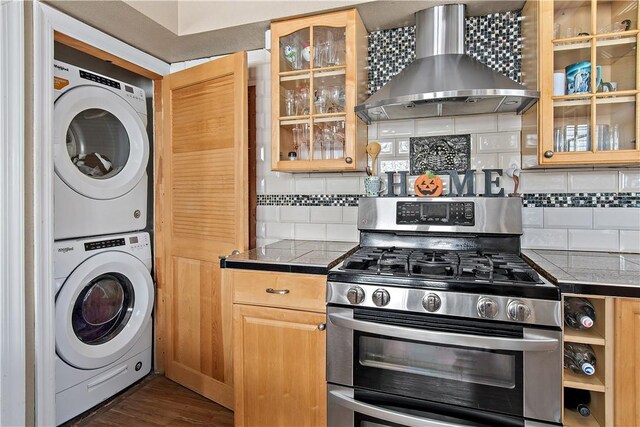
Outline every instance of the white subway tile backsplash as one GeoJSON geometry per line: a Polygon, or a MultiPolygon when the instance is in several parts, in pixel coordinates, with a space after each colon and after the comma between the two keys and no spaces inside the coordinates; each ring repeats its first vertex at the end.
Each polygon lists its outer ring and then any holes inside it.
{"type": "Polygon", "coordinates": [[[624,170],[620,172],[620,184],[619,182],[620,187],[619,192],[640,192],[640,170],[624,170]]]}
{"type": "Polygon", "coordinates": [[[295,179],[295,194],[325,194],[325,180],[322,178],[304,178],[300,179],[295,179]]]}
{"type": "Polygon", "coordinates": [[[567,229],[572,228],[591,229],[593,222],[593,212],[592,208],[543,208],[544,212],[544,228],[562,228],[567,229]]]}
{"type": "Polygon", "coordinates": [[[378,123],[378,138],[392,138],[404,136],[412,136],[414,131],[413,120],[395,121],[386,121],[378,123]]]}
{"type": "Polygon", "coordinates": [[[498,153],[498,168],[505,170],[509,169],[515,165],[516,168],[521,168],[521,157],[520,153],[516,151],[517,152],[508,152],[498,153]]]}
{"type": "Polygon", "coordinates": [[[573,193],[586,193],[609,192],[618,192],[618,171],[588,171],[586,172],[568,172],[568,192],[573,193]]]}
{"type": "Polygon", "coordinates": [[[498,167],[498,155],[494,153],[489,154],[476,154],[471,157],[471,167],[476,170],[479,171],[483,169],[490,169],[498,167]]]}
{"type": "Polygon", "coordinates": [[[498,132],[511,131],[520,131],[522,126],[521,122],[521,116],[511,113],[509,114],[497,114],[498,128],[498,132]]]}
{"type": "Polygon", "coordinates": [[[567,172],[548,172],[536,173],[527,171],[523,171],[520,176],[521,189],[519,190],[523,193],[567,193],[567,172]]]}
{"type": "Polygon", "coordinates": [[[278,221],[278,206],[256,206],[256,220],[264,222],[274,222],[278,221]]]}
{"type": "Polygon", "coordinates": [[[298,240],[326,240],[327,234],[327,224],[294,224],[294,238],[298,240]]]}
{"type": "Polygon", "coordinates": [[[378,174],[385,173],[390,171],[394,172],[399,171],[408,171],[410,163],[408,159],[406,160],[401,160],[396,159],[392,160],[380,160],[379,165],[379,170],[378,174]]]}
{"type": "Polygon", "coordinates": [[[375,124],[368,125],[368,140],[374,140],[378,138],[378,125],[377,123],[373,123],[375,124]]]}
{"type": "Polygon", "coordinates": [[[510,151],[509,152],[519,151],[520,147],[520,136],[519,132],[502,132],[498,133],[484,133],[476,135],[476,149],[478,153],[483,153],[494,152],[498,153],[510,151]]]}
{"type": "Polygon", "coordinates": [[[569,243],[568,248],[570,250],[601,251],[617,251],[619,248],[619,230],[572,230],[568,230],[569,243]]]}
{"type": "Polygon", "coordinates": [[[293,223],[308,223],[310,216],[310,207],[306,206],[280,206],[279,217],[280,222],[293,223]]]}
{"type": "Polygon", "coordinates": [[[266,194],[288,194],[292,193],[293,187],[293,180],[290,174],[278,173],[273,176],[268,176],[265,178],[266,186],[266,194]]]}
{"type": "Polygon", "coordinates": [[[522,245],[523,248],[534,249],[547,249],[566,250],[568,247],[568,235],[566,229],[545,229],[523,228],[522,245]]]}
{"type": "Polygon", "coordinates": [[[266,223],[266,237],[274,239],[290,239],[294,238],[294,224],[290,223],[277,223],[266,223]]]}
{"type": "Polygon", "coordinates": [[[325,180],[326,190],[326,194],[359,194],[360,185],[360,181],[364,179],[364,178],[356,176],[351,177],[340,177],[328,178],[325,180]]]}
{"type": "Polygon", "coordinates": [[[410,153],[410,140],[408,139],[396,139],[396,154],[400,156],[409,155],[410,153]]]}
{"type": "Polygon", "coordinates": [[[356,207],[348,207],[344,206],[346,207],[342,207],[342,219],[343,223],[348,224],[357,224],[358,208],[356,207]]]}
{"type": "Polygon", "coordinates": [[[623,252],[640,253],[640,231],[634,231],[620,230],[620,251],[623,252]]]}
{"type": "Polygon", "coordinates": [[[535,207],[526,207],[522,209],[523,213],[523,228],[543,228],[543,215],[544,209],[535,207]]]}
{"type": "Polygon", "coordinates": [[[327,240],[332,241],[359,242],[359,233],[357,228],[355,225],[347,224],[327,224],[326,232],[327,240]]]}
{"type": "Polygon", "coordinates": [[[257,221],[256,224],[256,238],[258,239],[267,237],[266,236],[266,224],[263,222],[257,221]]]}
{"type": "Polygon", "coordinates": [[[466,116],[454,117],[454,122],[455,134],[491,132],[495,132],[498,130],[497,119],[496,115],[474,115],[470,116],[466,116]]]}
{"type": "Polygon", "coordinates": [[[415,120],[414,136],[428,136],[447,135],[451,135],[455,133],[455,123],[454,118],[431,118],[427,119],[415,120]]]}
{"type": "Polygon", "coordinates": [[[594,228],[599,229],[617,229],[640,230],[640,209],[634,208],[594,208],[594,228]]]}
{"type": "Polygon", "coordinates": [[[339,206],[315,206],[310,208],[311,216],[311,223],[342,223],[343,220],[342,215],[343,208],[339,206]]]}
{"type": "Polygon", "coordinates": [[[381,157],[386,157],[393,156],[394,154],[394,140],[380,140],[379,142],[381,149],[379,155],[381,157]]]}

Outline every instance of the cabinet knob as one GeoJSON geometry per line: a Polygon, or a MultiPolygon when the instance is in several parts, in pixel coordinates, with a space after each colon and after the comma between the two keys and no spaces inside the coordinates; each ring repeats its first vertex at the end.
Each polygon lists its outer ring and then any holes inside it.
{"type": "Polygon", "coordinates": [[[351,164],[353,161],[352,157],[347,157],[346,156],[345,161],[347,164],[351,164]]]}
{"type": "Polygon", "coordinates": [[[549,150],[547,151],[545,151],[544,156],[545,158],[549,158],[553,157],[554,153],[553,151],[549,150]]]}
{"type": "Polygon", "coordinates": [[[326,324],[324,323],[320,323],[321,324],[318,324],[317,328],[319,329],[317,330],[324,331],[326,328],[326,324]]]}

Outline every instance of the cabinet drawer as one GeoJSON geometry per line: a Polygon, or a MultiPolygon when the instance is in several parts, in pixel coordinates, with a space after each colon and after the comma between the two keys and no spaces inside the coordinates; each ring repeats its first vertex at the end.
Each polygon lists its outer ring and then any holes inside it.
{"type": "Polygon", "coordinates": [[[288,308],[320,312],[325,312],[326,286],[326,275],[311,275],[276,272],[261,272],[241,270],[227,270],[228,278],[233,290],[233,303],[288,308]]]}

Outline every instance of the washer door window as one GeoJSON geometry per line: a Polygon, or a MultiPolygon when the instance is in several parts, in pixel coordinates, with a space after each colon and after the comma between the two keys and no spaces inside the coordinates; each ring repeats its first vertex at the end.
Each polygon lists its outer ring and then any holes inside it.
{"type": "Polygon", "coordinates": [[[56,297],[56,350],[60,358],[72,366],[83,369],[95,369],[114,363],[136,344],[150,321],[154,298],[152,279],[146,266],[138,259],[132,255],[117,251],[110,251],[98,254],[86,260],[77,267],[65,281],[56,297]]]}
{"type": "Polygon", "coordinates": [[[135,298],[133,287],[129,279],[121,274],[111,272],[99,276],[85,287],[76,300],[72,314],[72,327],[78,339],[89,345],[99,345],[107,342],[116,336],[126,325],[134,306],[135,298]]]}
{"type": "Polygon", "coordinates": [[[95,199],[112,199],[122,196],[134,188],[143,176],[147,165],[149,153],[149,143],[145,125],[136,111],[127,101],[110,90],[95,86],[82,86],[70,90],[56,100],[54,108],[54,158],[56,174],[73,190],[87,197],[95,199]]]}

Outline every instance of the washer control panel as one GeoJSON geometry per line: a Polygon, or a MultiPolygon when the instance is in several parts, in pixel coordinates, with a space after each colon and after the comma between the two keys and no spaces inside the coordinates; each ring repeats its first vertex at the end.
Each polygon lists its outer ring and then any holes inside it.
{"type": "Polygon", "coordinates": [[[84,243],[85,251],[89,251],[108,248],[121,246],[125,246],[125,238],[116,238],[114,239],[103,240],[88,242],[84,243]]]}

